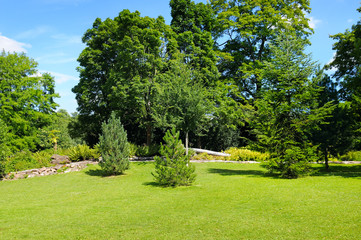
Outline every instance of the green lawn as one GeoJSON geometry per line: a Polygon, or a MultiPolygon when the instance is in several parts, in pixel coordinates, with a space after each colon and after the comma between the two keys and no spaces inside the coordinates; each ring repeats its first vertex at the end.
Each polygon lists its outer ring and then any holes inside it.
{"type": "Polygon", "coordinates": [[[211,163],[198,163],[196,166],[198,177],[193,187],[163,188],[156,186],[150,173],[154,168],[152,163],[132,163],[126,175],[114,177],[101,177],[98,166],[92,166],[80,172],[13,181],[0,182],[0,239],[177,239],[360,239],[361,233],[361,166],[331,166],[335,172],[292,180],[281,179],[264,174],[265,170],[255,164],[211,163]]]}

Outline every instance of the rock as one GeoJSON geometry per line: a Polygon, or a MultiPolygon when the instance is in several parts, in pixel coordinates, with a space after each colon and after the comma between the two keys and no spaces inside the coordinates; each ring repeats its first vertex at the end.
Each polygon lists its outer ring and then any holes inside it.
{"type": "Polygon", "coordinates": [[[56,154],[55,154],[51,156],[51,164],[66,164],[71,162],[68,156],[64,156],[56,154]]]}

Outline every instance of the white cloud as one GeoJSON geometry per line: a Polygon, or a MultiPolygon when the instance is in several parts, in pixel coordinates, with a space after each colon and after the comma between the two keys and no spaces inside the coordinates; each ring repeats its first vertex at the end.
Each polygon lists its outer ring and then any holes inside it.
{"type": "Polygon", "coordinates": [[[354,22],[354,20],[352,19],[348,19],[347,22],[350,23],[354,22]]]}
{"type": "Polygon", "coordinates": [[[60,84],[71,81],[79,81],[79,78],[73,76],[60,73],[48,71],[44,71],[42,70],[39,72],[44,73],[48,73],[55,78],[55,82],[58,84],[60,84]]]}
{"type": "Polygon", "coordinates": [[[12,39],[6,37],[1,35],[1,32],[0,34],[0,51],[4,50],[8,52],[27,52],[26,48],[31,48],[31,45],[26,43],[22,43],[12,39]]]}
{"type": "Polygon", "coordinates": [[[313,17],[309,17],[309,26],[314,29],[318,28],[317,27],[322,21],[313,17]]]}
{"type": "Polygon", "coordinates": [[[17,38],[24,39],[35,38],[52,30],[51,29],[51,28],[47,26],[39,26],[39,27],[32,29],[29,30],[21,33],[17,35],[17,38]]]}

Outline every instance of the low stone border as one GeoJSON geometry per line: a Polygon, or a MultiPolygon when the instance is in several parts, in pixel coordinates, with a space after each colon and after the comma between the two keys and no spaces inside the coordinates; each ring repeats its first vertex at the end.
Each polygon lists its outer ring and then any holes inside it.
{"type": "Polygon", "coordinates": [[[39,168],[40,169],[33,169],[16,172],[11,172],[4,177],[3,180],[12,180],[28,178],[42,176],[46,176],[50,175],[66,173],[70,172],[79,171],[83,169],[89,165],[90,164],[97,164],[99,163],[95,161],[85,160],[87,161],[74,162],[66,164],[59,164],[55,166],[39,168]]]}

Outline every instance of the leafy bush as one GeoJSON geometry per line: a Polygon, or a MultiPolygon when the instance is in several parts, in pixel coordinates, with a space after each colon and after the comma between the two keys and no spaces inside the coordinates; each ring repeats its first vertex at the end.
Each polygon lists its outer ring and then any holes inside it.
{"type": "Polygon", "coordinates": [[[168,186],[191,185],[194,181],[196,176],[195,173],[195,169],[194,165],[190,164],[190,156],[185,154],[185,150],[183,145],[179,139],[179,132],[176,132],[174,127],[170,133],[169,129],[164,136],[165,145],[161,145],[160,152],[163,157],[155,156],[155,172],[151,174],[153,175],[157,183],[164,186],[168,186]]]}
{"type": "Polygon", "coordinates": [[[340,157],[340,160],[343,161],[361,161],[361,151],[351,151],[346,154],[340,157]]]}
{"type": "Polygon", "coordinates": [[[148,146],[142,145],[144,146],[140,146],[130,143],[129,144],[129,157],[137,156],[138,157],[149,157],[159,155],[160,145],[155,144],[148,146]]]}
{"type": "Polygon", "coordinates": [[[196,154],[190,158],[194,159],[192,160],[224,160],[224,157],[217,156],[206,154],[208,153],[198,153],[200,154],[196,154]]]}
{"type": "Polygon", "coordinates": [[[225,153],[227,153],[231,155],[230,157],[226,157],[226,160],[241,161],[256,161],[260,162],[268,160],[270,156],[269,155],[268,153],[263,153],[255,151],[250,150],[245,148],[238,148],[232,147],[225,151],[225,153]]]}
{"type": "Polygon", "coordinates": [[[141,157],[149,157],[154,156],[159,154],[160,146],[161,145],[157,145],[153,144],[154,145],[146,146],[138,146],[136,152],[136,156],[141,157]]]}
{"type": "Polygon", "coordinates": [[[191,159],[198,160],[219,160],[240,161],[255,161],[260,162],[265,161],[269,159],[269,154],[267,153],[263,153],[251,150],[244,148],[238,148],[232,147],[225,151],[225,153],[227,153],[231,155],[232,156],[226,157],[210,155],[206,153],[202,153],[194,155],[191,159]]]}
{"type": "Polygon", "coordinates": [[[30,169],[36,168],[40,168],[45,166],[49,166],[50,158],[50,156],[48,160],[46,160],[43,158],[39,159],[41,160],[36,159],[37,155],[32,153],[29,151],[20,151],[9,157],[5,160],[5,173],[20,171],[30,169]]]}
{"type": "Polygon", "coordinates": [[[68,155],[70,160],[72,161],[76,161],[87,160],[95,158],[99,158],[99,154],[96,149],[91,149],[89,146],[85,145],[78,145],[69,149],[67,155],[68,155]]]}
{"type": "Polygon", "coordinates": [[[129,143],[129,157],[133,157],[137,155],[136,154],[138,146],[132,143],[129,143]]]}
{"type": "Polygon", "coordinates": [[[107,123],[103,121],[102,128],[102,135],[100,136],[99,147],[100,152],[103,160],[98,163],[107,175],[117,174],[121,174],[127,169],[129,169],[129,144],[127,140],[127,134],[124,129],[121,123],[119,118],[116,118],[115,113],[112,113],[110,118],[107,123]]]}

